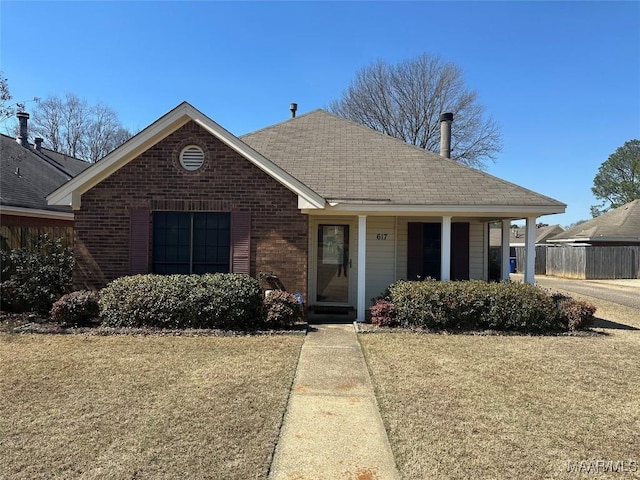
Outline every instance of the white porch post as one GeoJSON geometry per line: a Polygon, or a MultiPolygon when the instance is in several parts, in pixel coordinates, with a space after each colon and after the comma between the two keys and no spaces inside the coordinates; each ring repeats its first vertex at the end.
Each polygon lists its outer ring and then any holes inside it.
{"type": "Polygon", "coordinates": [[[441,241],[441,281],[450,281],[451,259],[451,224],[452,216],[442,216],[441,241]]]}
{"type": "Polygon", "coordinates": [[[536,229],[536,217],[527,217],[526,222],[525,247],[525,260],[524,281],[531,284],[535,283],[535,251],[536,229]]]}
{"type": "Polygon", "coordinates": [[[502,229],[501,252],[501,281],[508,281],[510,278],[509,274],[510,272],[510,228],[511,220],[502,220],[502,229]]]}
{"type": "Polygon", "coordinates": [[[361,322],[365,322],[366,300],[366,285],[365,278],[366,272],[366,239],[367,219],[366,215],[358,215],[358,253],[357,276],[357,314],[356,321],[361,322]]]}

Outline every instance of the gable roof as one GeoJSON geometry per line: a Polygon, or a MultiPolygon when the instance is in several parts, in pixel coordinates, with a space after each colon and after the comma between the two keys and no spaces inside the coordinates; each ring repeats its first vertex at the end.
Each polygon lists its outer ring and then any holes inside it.
{"type": "MultiPolygon", "coordinates": [[[[536,228],[535,244],[546,244],[550,237],[557,235],[557,234],[565,231],[560,225],[547,225],[538,227],[536,228]]],[[[509,245],[514,246],[525,245],[525,241],[526,227],[509,228],[509,245]]],[[[502,233],[501,228],[490,228],[490,246],[500,246],[502,242],[502,233]]]]}
{"type": "Polygon", "coordinates": [[[91,167],[55,191],[47,197],[50,204],[65,205],[71,205],[75,210],[80,207],[81,195],[157,143],[190,121],[193,121],[299,196],[299,204],[314,208],[320,208],[324,206],[325,200],[306,185],[250,147],[205,115],[186,102],[183,102],[113,151],[91,167]]]}
{"type": "Polygon", "coordinates": [[[284,122],[240,137],[246,143],[327,199],[333,205],[358,205],[360,209],[365,204],[375,205],[377,209],[419,206],[421,211],[432,209],[453,211],[472,208],[498,212],[517,210],[544,213],[562,213],[566,207],[563,203],[451,160],[321,110],[316,110],[284,122]]]}
{"type": "Polygon", "coordinates": [[[0,204],[4,213],[8,212],[27,214],[29,210],[36,210],[72,213],[68,207],[54,206],[47,204],[46,196],[75,176],[89,167],[90,163],[44,148],[37,150],[32,146],[26,147],[17,142],[15,138],[0,134],[0,151],[2,159],[0,163],[0,204]]]}
{"type": "Polygon", "coordinates": [[[50,204],[80,206],[81,195],[189,121],[193,121],[298,195],[298,207],[307,212],[317,209],[336,212],[409,212],[450,214],[459,213],[518,218],[564,212],[566,206],[560,202],[432,153],[320,110],[315,111],[237,138],[188,103],[183,102],[98,162],[47,197],[50,204]]]}
{"type": "Polygon", "coordinates": [[[548,240],[552,242],[622,242],[626,241],[633,242],[640,242],[640,198],[620,207],[611,210],[593,219],[578,225],[548,240]]]}

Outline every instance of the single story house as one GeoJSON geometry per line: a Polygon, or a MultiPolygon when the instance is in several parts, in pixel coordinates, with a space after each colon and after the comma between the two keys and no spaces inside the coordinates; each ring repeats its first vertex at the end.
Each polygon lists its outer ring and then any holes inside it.
{"type": "MultiPolygon", "coordinates": [[[[288,290],[301,292],[310,307],[330,306],[356,309],[357,319],[363,321],[371,300],[395,280],[430,277],[441,279],[488,279],[489,223],[502,220],[506,236],[512,219],[527,219],[525,242],[528,254],[525,280],[534,282],[534,249],[537,217],[566,211],[563,203],[320,110],[298,116],[277,124],[238,138],[186,102],[179,105],[101,160],[48,196],[49,204],[72,206],[76,220],[74,284],[78,287],[100,287],[114,278],[135,273],[244,272],[255,276],[261,272],[276,274],[288,290]]],[[[442,114],[443,152],[449,151],[451,115],[442,114]]],[[[504,250],[502,278],[508,278],[508,248],[504,250]]]]}
{"type": "Polygon", "coordinates": [[[70,205],[52,205],[47,203],[46,196],[75,176],[89,167],[89,163],[42,147],[42,138],[36,138],[34,145],[28,142],[28,113],[19,112],[20,132],[18,139],[0,134],[0,240],[2,248],[16,248],[24,245],[28,239],[40,233],[49,233],[65,237],[72,243],[74,215],[70,205]]]}
{"type": "Polygon", "coordinates": [[[640,199],[637,199],[574,227],[549,239],[549,244],[556,248],[548,248],[546,274],[568,278],[589,279],[640,279],[640,199]]]}
{"type": "MultiPolygon", "coordinates": [[[[565,231],[563,227],[557,224],[555,225],[537,224],[536,229],[535,242],[537,246],[545,245],[549,245],[549,239],[565,231]]],[[[509,234],[509,244],[512,249],[525,246],[526,228],[511,226],[509,234]]],[[[502,238],[501,227],[494,227],[492,224],[490,231],[490,247],[500,247],[502,244],[502,238]]]]}
{"type": "MultiPolygon", "coordinates": [[[[536,224],[535,243],[536,248],[535,269],[535,275],[546,274],[546,247],[550,246],[548,239],[564,231],[563,227],[559,225],[540,224],[536,224]]],[[[512,225],[509,232],[509,255],[511,264],[510,269],[511,273],[523,273],[526,260],[525,244],[526,228],[512,225]]],[[[502,227],[491,224],[490,229],[490,276],[494,279],[500,278],[498,270],[499,270],[502,245],[502,227]]]]}
{"type": "Polygon", "coordinates": [[[581,223],[566,231],[558,234],[549,239],[549,243],[560,245],[619,246],[640,246],[640,198],[617,208],[608,211],[603,214],[588,221],[581,223]]]}

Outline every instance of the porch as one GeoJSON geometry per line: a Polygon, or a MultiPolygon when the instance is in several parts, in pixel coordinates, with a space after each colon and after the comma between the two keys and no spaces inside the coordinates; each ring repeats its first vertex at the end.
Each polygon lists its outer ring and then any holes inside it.
{"type": "MultiPolygon", "coordinates": [[[[318,311],[332,309],[354,310],[356,321],[363,321],[372,299],[382,293],[389,284],[401,279],[423,279],[428,277],[443,281],[456,280],[489,280],[489,224],[497,219],[464,214],[457,216],[412,215],[394,216],[357,213],[353,215],[309,215],[309,245],[308,306],[318,311]]],[[[526,217],[525,260],[525,281],[533,284],[535,272],[535,227],[537,217],[526,217]]],[[[509,256],[508,239],[511,218],[500,219],[502,225],[501,280],[509,280],[509,256]]]]}

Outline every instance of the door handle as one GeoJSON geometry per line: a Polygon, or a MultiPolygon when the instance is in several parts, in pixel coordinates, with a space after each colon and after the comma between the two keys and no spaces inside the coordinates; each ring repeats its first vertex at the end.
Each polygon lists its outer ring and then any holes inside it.
{"type": "Polygon", "coordinates": [[[352,268],[352,261],[353,260],[349,259],[349,267],[352,268]]]}

